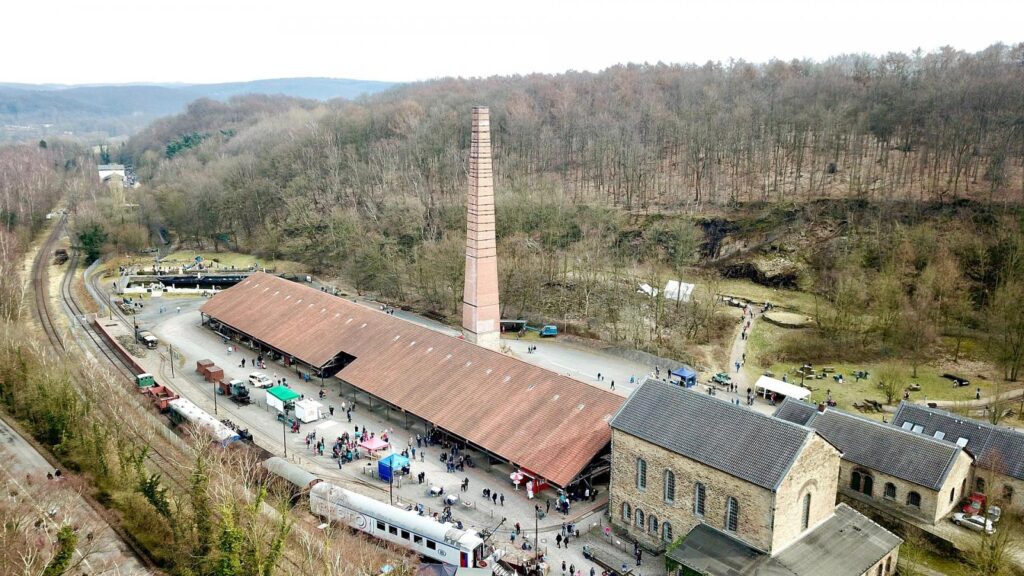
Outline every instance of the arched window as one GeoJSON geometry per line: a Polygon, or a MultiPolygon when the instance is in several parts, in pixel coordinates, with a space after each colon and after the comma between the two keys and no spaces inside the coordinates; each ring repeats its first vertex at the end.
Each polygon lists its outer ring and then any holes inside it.
{"type": "Polygon", "coordinates": [[[663,541],[668,542],[672,542],[673,538],[672,525],[668,522],[664,522],[662,525],[662,537],[663,541]]]}
{"type": "Polygon", "coordinates": [[[694,513],[699,516],[703,516],[705,513],[705,486],[701,483],[698,482],[695,486],[694,505],[694,513]]]}
{"type": "Polygon", "coordinates": [[[1014,494],[1014,490],[1012,486],[1005,483],[1002,488],[1002,500],[1006,503],[1012,503],[1013,498],[1014,494]]]}
{"type": "Polygon", "coordinates": [[[873,488],[873,477],[870,475],[865,473],[862,476],[863,481],[862,492],[863,493],[868,496],[872,496],[873,488]]]}
{"type": "Polygon", "coordinates": [[[632,517],[630,505],[625,502],[622,505],[622,517],[626,522],[630,521],[632,517]]]}
{"type": "Polygon", "coordinates": [[[921,496],[916,492],[912,491],[908,493],[907,500],[907,505],[920,508],[921,503],[921,496]]]}
{"type": "Polygon", "coordinates": [[[876,575],[879,576],[883,576],[883,564],[880,563],[877,568],[876,575]]]}
{"type": "Polygon", "coordinates": [[[861,491],[861,475],[859,471],[853,470],[851,477],[850,488],[855,491],[861,491]]]}
{"type": "Polygon", "coordinates": [[[894,484],[890,482],[886,482],[884,489],[884,497],[888,499],[896,499],[896,488],[894,484]]]}
{"type": "Polygon", "coordinates": [[[885,561],[885,569],[884,573],[888,574],[890,573],[891,565],[891,557],[887,557],[885,561]]]}
{"type": "Polygon", "coordinates": [[[809,527],[809,522],[811,502],[811,493],[806,493],[803,499],[801,526],[802,526],[801,530],[805,530],[809,527]]]}
{"type": "Polygon", "coordinates": [[[952,503],[954,501],[955,495],[955,487],[951,489],[949,498],[949,502],[952,503]]]}
{"type": "Polygon", "coordinates": [[[636,526],[642,529],[645,527],[645,516],[643,511],[638,508],[635,513],[635,522],[636,526]]]}
{"type": "Polygon", "coordinates": [[[664,476],[664,492],[663,496],[666,503],[673,503],[675,498],[675,474],[670,470],[666,470],[664,476]]]}
{"type": "Polygon", "coordinates": [[[657,517],[651,513],[648,518],[648,532],[653,535],[657,536],[658,532],[658,527],[659,525],[657,517]]]}
{"type": "Polygon", "coordinates": [[[638,489],[645,489],[647,484],[646,472],[647,470],[647,465],[645,460],[641,458],[637,458],[636,469],[636,485],[638,489]]]}
{"type": "Polygon", "coordinates": [[[737,500],[730,496],[727,501],[726,519],[725,526],[726,530],[732,532],[736,532],[738,527],[738,520],[739,508],[737,500]]]}
{"type": "Polygon", "coordinates": [[[978,477],[975,481],[975,491],[981,493],[985,493],[986,489],[986,483],[984,478],[978,477]]]}

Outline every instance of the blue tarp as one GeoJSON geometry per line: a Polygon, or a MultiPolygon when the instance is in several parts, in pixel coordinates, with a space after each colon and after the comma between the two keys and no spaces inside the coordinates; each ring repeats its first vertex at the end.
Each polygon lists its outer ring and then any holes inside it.
{"type": "Polygon", "coordinates": [[[684,387],[696,386],[697,375],[696,371],[686,365],[681,366],[681,367],[671,371],[671,375],[678,377],[681,380],[684,387]]]}
{"type": "Polygon", "coordinates": [[[381,480],[387,482],[391,482],[395,470],[400,470],[409,465],[409,459],[398,454],[392,454],[378,461],[378,475],[381,480]]]}

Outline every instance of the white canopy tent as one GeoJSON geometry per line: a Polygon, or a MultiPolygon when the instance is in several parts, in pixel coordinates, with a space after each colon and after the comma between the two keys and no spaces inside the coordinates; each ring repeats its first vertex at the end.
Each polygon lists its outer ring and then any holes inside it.
{"type": "Polygon", "coordinates": [[[803,400],[810,396],[811,391],[803,387],[791,384],[777,379],[762,375],[758,379],[755,383],[754,387],[755,393],[760,392],[766,399],[770,391],[780,395],[798,400],[803,400]]]}

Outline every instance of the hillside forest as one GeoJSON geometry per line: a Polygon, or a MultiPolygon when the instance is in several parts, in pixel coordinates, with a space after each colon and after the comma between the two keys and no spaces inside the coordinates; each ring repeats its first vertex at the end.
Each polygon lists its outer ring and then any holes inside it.
{"type": "Polygon", "coordinates": [[[898,359],[917,365],[933,357],[980,353],[1012,381],[1019,377],[1024,350],[1024,211],[1024,45],[996,45],[973,54],[948,48],[928,53],[839,56],[823,62],[792,61],[627,65],[592,73],[440,80],[407,85],[353,101],[318,102],[280,97],[237,97],[226,102],[197,100],[181,115],[160,120],[127,141],[115,154],[135,166],[144,186],[138,191],[139,215],[117,221],[118,207],[97,205],[92,221],[109,233],[111,251],[140,250],[163,227],[185,246],[238,251],[297,261],[360,292],[453,319],[461,303],[469,121],[472,105],[490,106],[494,158],[503,316],[555,323],[571,332],[702,364],[719,361],[708,351],[731,334],[731,322],[715,298],[741,276],[775,289],[776,299],[814,318],[814,329],[780,342],[773,352],[780,361],[898,359]],[[661,286],[670,278],[694,282],[700,287],[690,303],[670,302],[636,293],[639,283],[661,286]]]}

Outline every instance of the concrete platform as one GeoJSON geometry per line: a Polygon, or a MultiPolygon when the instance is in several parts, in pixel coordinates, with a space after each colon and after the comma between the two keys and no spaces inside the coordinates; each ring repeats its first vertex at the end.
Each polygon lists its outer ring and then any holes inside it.
{"type": "MultiPolygon", "coordinates": [[[[439,460],[440,447],[417,448],[411,479],[391,487],[375,478],[375,466],[362,459],[340,467],[327,451],[323,457],[313,455],[303,440],[308,432],[315,430],[318,438],[326,436],[328,444],[345,431],[353,432],[355,426],[381,434],[386,430],[396,451],[416,445],[414,437],[424,429],[412,421],[407,429],[403,414],[383,409],[377,403],[372,411],[366,403],[366,395],[360,394],[349,424],[343,408],[353,406],[351,389],[343,396],[339,380],[325,381],[325,408],[334,405],[335,415],[303,426],[298,434],[285,431],[274,410],[266,406],[264,390],[252,389],[253,404],[242,408],[218,396],[214,410],[214,387],[194,372],[196,359],[208,358],[224,369],[225,378],[247,379],[255,352],[228,348],[239,346],[237,342],[227,343],[202,325],[198,309],[204,299],[168,299],[161,314],[155,301],[139,315],[138,323],[156,333],[162,345],[136,361],[181,395],[211,413],[249,429],[257,444],[280,457],[287,445],[288,458],[318,476],[386,502],[392,497],[397,505],[422,504],[430,514],[443,508],[442,498],[428,495],[429,484],[444,486],[445,493],[460,495],[460,502],[451,508],[454,516],[472,530],[493,530],[500,525],[491,542],[513,554],[523,554],[519,547],[524,537],[534,540],[534,505],[547,509],[547,500],[556,496],[549,490],[528,501],[524,490],[516,490],[502,466],[468,468],[450,475],[439,460]],[[505,496],[504,506],[481,496],[484,487],[505,496]],[[171,344],[177,355],[172,378],[167,345],[171,344]],[[517,521],[523,531],[512,546],[511,534],[517,521]],[[419,486],[414,477],[421,471],[426,473],[426,482],[419,486]],[[461,493],[460,484],[468,477],[470,490],[461,493]],[[243,357],[247,359],[245,369],[239,365],[243,357]]],[[[582,542],[604,552],[604,557],[628,559],[633,545],[603,531],[608,522],[601,516],[607,502],[606,485],[595,503],[575,502],[568,517],[553,512],[537,523],[537,541],[546,552],[556,575],[563,559],[589,573],[591,563],[582,559],[582,542]],[[584,542],[573,541],[569,549],[550,547],[563,522],[574,522],[584,542]]],[[[319,381],[301,382],[294,371],[276,363],[261,371],[275,380],[284,376],[294,391],[317,400],[321,387],[319,381]]],[[[664,573],[660,559],[651,557],[642,569],[645,574],[664,573]]],[[[484,456],[470,452],[476,462],[486,462],[484,456]]],[[[120,327],[126,333],[131,334],[130,327],[120,327]]]]}

